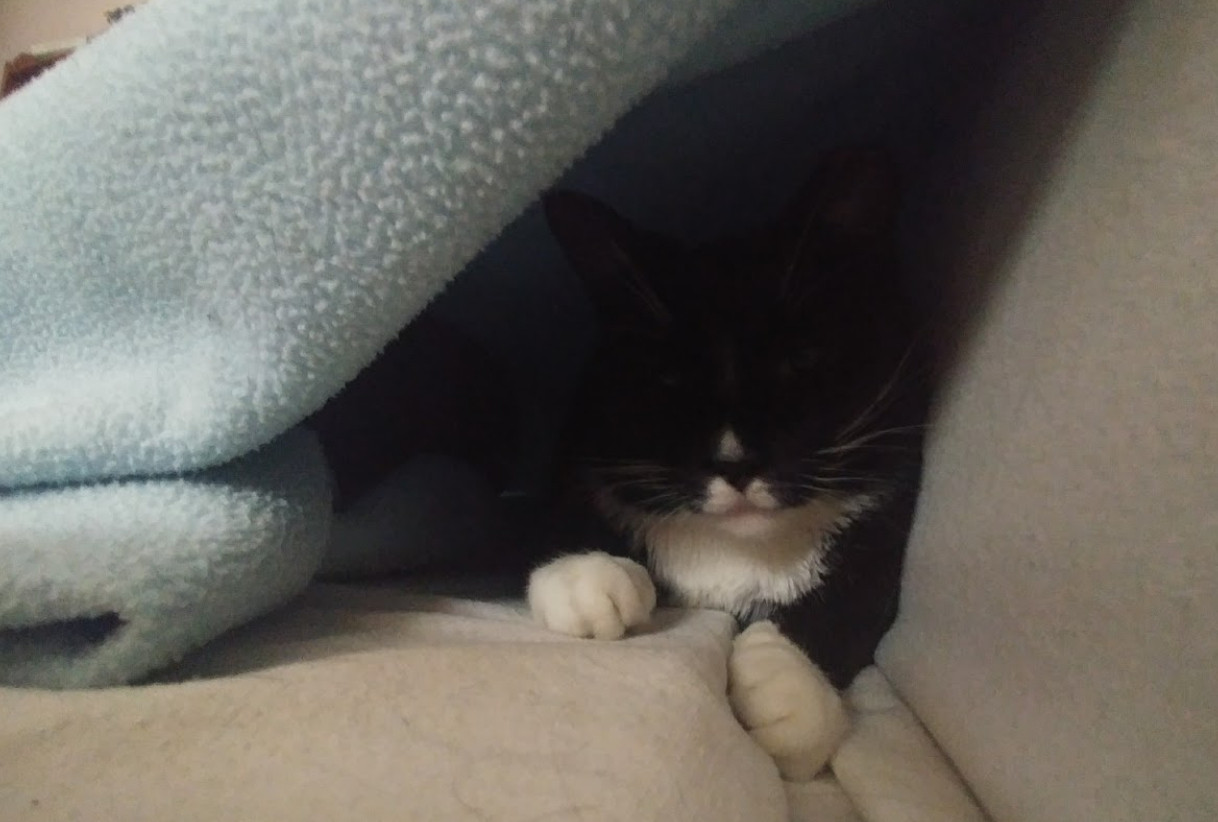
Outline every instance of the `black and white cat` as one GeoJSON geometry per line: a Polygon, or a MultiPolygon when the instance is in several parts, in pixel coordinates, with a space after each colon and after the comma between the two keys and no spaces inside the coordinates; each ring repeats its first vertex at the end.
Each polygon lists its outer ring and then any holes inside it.
{"type": "Polygon", "coordinates": [[[788,779],[808,779],[824,766],[849,726],[838,693],[868,663],[896,614],[903,555],[918,485],[926,397],[915,355],[913,322],[896,273],[894,227],[897,205],[896,173],[881,153],[860,149],[831,152],[793,204],[773,225],[757,234],[694,247],[637,228],[592,198],[569,192],[551,193],[543,202],[549,225],[596,305],[603,332],[574,404],[563,448],[563,480],[568,517],[577,524],[566,553],[532,571],[527,597],[535,617],[555,632],[613,640],[646,622],[657,601],[654,582],[678,604],[727,610],[747,626],[735,641],[729,670],[731,707],[788,779]]]}

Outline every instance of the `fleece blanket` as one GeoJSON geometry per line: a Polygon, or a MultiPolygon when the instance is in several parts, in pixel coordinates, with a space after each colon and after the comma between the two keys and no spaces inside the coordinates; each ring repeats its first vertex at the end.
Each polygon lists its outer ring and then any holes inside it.
{"type": "Polygon", "coordinates": [[[844,4],[715,0],[459,0],[154,0],[0,107],[0,505],[0,682],[91,687],[131,681],[298,592],[320,565],[332,524],[326,467],[313,434],[292,430],[352,378],[477,252],[637,101],[669,78],[688,79],[745,57],[837,13],[844,4]]]}

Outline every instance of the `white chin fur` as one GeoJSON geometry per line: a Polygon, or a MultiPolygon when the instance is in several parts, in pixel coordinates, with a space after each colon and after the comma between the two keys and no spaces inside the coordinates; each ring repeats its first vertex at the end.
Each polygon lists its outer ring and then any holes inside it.
{"type": "Polygon", "coordinates": [[[638,545],[645,548],[654,577],[669,585],[678,601],[685,606],[721,609],[743,618],[777,605],[788,604],[819,585],[826,570],[824,561],[836,535],[873,502],[865,496],[848,499],[815,498],[799,506],[762,508],[768,488],[748,486],[756,502],[742,501],[743,495],[719,477],[708,490],[709,510],[682,512],[657,518],[621,504],[605,492],[595,498],[602,514],[633,535],[638,545]]]}
{"type": "Polygon", "coordinates": [[[754,512],[716,515],[713,522],[714,526],[728,534],[744,539],[755,538],[762,538],[779,530],[780,522],[778,515],[768,511],[758,511],[754,512]]]}

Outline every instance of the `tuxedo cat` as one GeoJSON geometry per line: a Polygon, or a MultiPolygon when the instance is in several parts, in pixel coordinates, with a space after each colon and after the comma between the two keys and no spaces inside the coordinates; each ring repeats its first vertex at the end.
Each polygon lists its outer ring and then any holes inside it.
{"type": "Polygon", "coordinates": [[[831,153],[783,215],[758,233],[695,247],[640,229],[588,196],[555,192],[543,199],[547,222],[595,304],[603,333],[576,396],[562,450],[567,516],[577,524],[564,554],[532,571],[527,595],[534,615],[550,628],[570,635],[614,639],[645,623],[656,603],[656,584],[677,604],[727,610],[746,626],[732,648],[729,695],[734,711],[788,779],[808,779],[823,767],[848,727],[838,692],[866,665],[896,614],[904,548],[918,485],[925,403],[910,311],[898,280],[895,261],[896,175],[882,153],[852,148],[831,153]]]}

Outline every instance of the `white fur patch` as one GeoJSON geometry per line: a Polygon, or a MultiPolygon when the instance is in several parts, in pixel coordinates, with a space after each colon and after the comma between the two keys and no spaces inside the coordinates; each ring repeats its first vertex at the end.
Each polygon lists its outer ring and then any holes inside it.
{"type": "Polygon", "coordinates": [[[645,624],[656,605],[656,590],[647,569],[630,559],[597,551],[560,557],[534,570],[529,579],[527,598],[534,617],[549,629],[570,636],[612,640],[620,638],[627,630],[645,624]]]}
{"type": "Polygon", "coordinates": [[[721,510],[732,513],[683,512],[655,517],[621,506],[606,492],[596,498],[602,514],[633,535],[637,544],[645,549],[654,576],[668,585],[681,605],[725,610],[739,617],[755,617],[769,606],[788,604],[819,585],[826,570],[824,561],[835,536],[876,501],[868,495],[844,500],[817,497],[798,507],[765,509],[748,499],[748,495],[762,501],[767,496],[776,504],[764,483],[749,486],[750,494],[742,495],[719,477],[708,483],[708,498],[718,493],[721,506],[724,498],[737,501],[721,510]],[[739,508],[737,498],[747,501],[751,507],[739,508]]]}
{"type": "Polygon", "coordinates": [[[749,503],[761,509],[770,510],[779,508],[779,501],[772,493],[767,482],[760,479],[754,479],[746,486],[745,496],[749,503]]]}
{"type": "Polygon", "coordinates": [[[717,459],[726,462],[737,462],[744,458],[744,449],[736,434],[731,428],[726,428],[722,434],[719,441],[716,456],[717,459]]]}
{"type": "Polygon", "coordinates": [[[721,477],[715,477],[707,483],[706,496],[701,509],[706,513],[721,514],[744,502],[744,496],[721,477]]]}
{"type": "Polygon", "coordinates": [[[791,602],[818,585],[825,570],[822,563],[828,544],[820,527],[821,511],[800,509],[725,516],[698,514],[680,514],[644,525],[640,531],[656,576],[670,585],[683,606],[721,608],[739,616],[750,614],[759,601],[781,604],[791,602]]]}
{"type": "Polygon", "coordinates": [[[701,508],[704,513],[713,514],[723,514],[735,511],[747,511],[751,509],[766,511],[773,510],[779,507],[778,501],[773,495],[765,481],[758,479],[751,480],[742,493],[721,477],[715,477],[707,482],[704,501],[701,508]]]}
{"type": "Polygon", "coordinates": [[[783,778],[793,781],[809,781],[824,768],[849,730],[849,720],[840,696],[820,669],[771,622],[763,621],[752,624],[735,639],[729,662],[729,700],[736,716],[754,739],[774,760],[783,778]]]}

